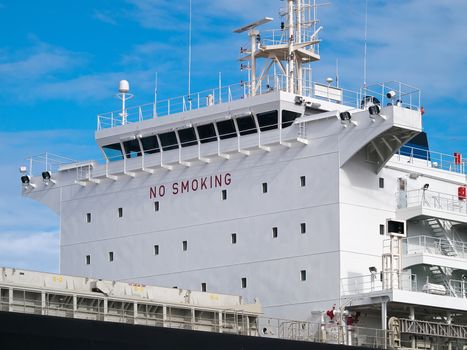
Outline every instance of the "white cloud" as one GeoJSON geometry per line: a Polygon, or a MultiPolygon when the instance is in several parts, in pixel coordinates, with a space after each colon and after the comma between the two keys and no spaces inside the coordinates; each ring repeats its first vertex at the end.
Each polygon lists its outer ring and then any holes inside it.
{"type": "Polygon", "coordinates": [[[52,272],[58,272],[59,253],[58,252],[59,236],[57,231],[51,232],[19,232],[6,232],[0,233],[0,266],[7,267],[11,267],[52,272]]]}
{"type": "Polygon", "coordinates": [[[113,25],[117,25],[117,23],[116,19],[113,18],[112,14],[108,12],[99,11],[95,10],[93,16],[94,18],[104,23],[113,25]]]}

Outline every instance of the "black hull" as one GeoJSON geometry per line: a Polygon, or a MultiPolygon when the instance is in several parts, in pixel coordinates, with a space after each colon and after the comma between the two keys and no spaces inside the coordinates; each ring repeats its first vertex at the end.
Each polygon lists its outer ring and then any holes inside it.
{"type": "Polygon", "coordinates": [[[130,349],[139,350],[152,349],[183,350],[192,349],[215,350],[277,350],[281,349],[294,350],[336,350],[365,349],[360,347],[352,347],[336,345],[295,341],[195,331],[104,322],[5,312],[0,312],[0,344],[2,349],[25,349],[38,350],[42,349],[81,350],[109,350],[130,349]]]}

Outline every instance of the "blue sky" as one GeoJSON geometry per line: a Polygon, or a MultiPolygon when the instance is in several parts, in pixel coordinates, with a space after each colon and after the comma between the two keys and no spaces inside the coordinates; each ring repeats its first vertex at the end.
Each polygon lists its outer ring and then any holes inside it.
{"type": "MultiPolygon", "coordinates": [[[[188,0],[89,0],[73,1],[51,0],[0,0],[0,20],[3,34],[0,39],[0,156],[0,265],[51,271],[58,271],[58,219],[51,211],[28,199],[21,199],[18,168],[28,156],[48,151],[76,159],[101,158],[93,139],[97,113],[117,109],[118,101],[113,98],[119,79],[129,79],[135,98],[130,103],[134,105],[150,102],[153,98],[154,74],[158,73],[160,99],[184,95],[187,89],[188,0]]],[[[463,0],[440,1],[436,0],[368,0],[368,82],[399,80],[420,88],[425,109],[424,128],[429,134],[432,149],[446,153],[461,152],[467,156],[467,92],[465,88],[467,49],[467,2],[463,0]]],[[[193,53],[192,92],[217,86],[218,72],[222,72],[224,84],[237,83],[246,77],[239,71],[239,48],[246,45],[247,37],[232,33],[232,29],[264,16],[278,17],[278,10],[284,3],[278,0],[193,0],[193,53]]],[[[334,76],[336,57],[340,63],[341,87],[356,89],[362,86],[364,21],[364,0],[334,0],[331,5],[319,8],[322,27],[321,61],[314,65],[314,81],[324,81],[327,76],[334,76]]]]}

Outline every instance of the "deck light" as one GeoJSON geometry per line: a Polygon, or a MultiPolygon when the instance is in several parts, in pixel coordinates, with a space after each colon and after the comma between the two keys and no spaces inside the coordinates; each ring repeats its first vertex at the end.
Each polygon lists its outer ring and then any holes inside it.
{"type": "Polygon", "coordinates": [[[429,185],[427,182],[425,185],[424,183],[423,190],[424,191],[428,190],[429,186],[429,185]]]}
{"type": "Polygon", "coordinates": [[[23,175],[22,177],[21,175],[21,180],[22,184],[27,185],[31,184],[30,183],[30,177],[27,175],[23,175]]]}
{"type": "Polygon", "coordinates": [[[345,112],[341,112],[339,115],[340,118],[342,122],[346,122],[350,121],[352,117],[350,112],[346,111],[345,112]]]}
{"type": "Polygon", "coordinates": [[[381,108],[377,105],[376,104],[371,106],[368,109],[368,110],[370,114],[370,116],[379,115],[381,111],[381,108]]]}
{"type": "Polygon", "coordinates": [[[371,266],[370,268],[369,266],[369,270],[371,274],[376,274],[377,272],[377,268],[375,266],[371,266]]]}
{"type": "Polygon", "coordinates": [[[49,185],[50,183],[55,184],[56,182],[51,177],[51,172],[49,171],[46,171],[42,172],[42,177],[45,184],[45,185],[49,185]]]}
{"type": "Polygon", "coordinates": [[[393,99],[395,97],[396,93],[396,92],[392,90],[390,91],[389,91],[386,95],[388,99],[393,99]]]}

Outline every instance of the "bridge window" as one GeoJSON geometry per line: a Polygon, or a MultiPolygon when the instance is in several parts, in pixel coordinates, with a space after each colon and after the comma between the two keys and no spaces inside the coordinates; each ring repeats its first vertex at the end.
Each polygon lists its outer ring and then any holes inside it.
{"type": "Polygon", "coordinates": [[[140,146],[138,140],[134,139],[136,140],[132,140],[123,142],[125,153],[126,158],[135,158],[141,156],[141,151],[140,146]]]}
{"type": "Polygon", "coordinates": [[[151,154],[160,152],[158,141],[156,136],[148,136],[150,137],[145,137],[141,139],[141,141],[143,148],[145,154],[151,154]]]}
{"type": "Polygon", "coordinates": [[[235,127],[234,122],[233,120],[224,120],[226,121],[217,122],[217,127],[219,132],[220,138],[221,139],[227,139],[232,138],[237,136],[235,127]]]}
{"type": "Polygon", "coordinates": [[[278,128],[278,112],[276,111],[272,111],[270,112],[269,112],[257,114],[258,123],[261,131],[273,130],[278,128]]]}
{"type": "Polygon", "coordinates": [[[245,117],[237,118],[237,123],[239,130],[241,136],[245,135],[257,133],[256,125],[253,116],[249,116],[245,117]]]}
{"type": "Polygon", "coordinates": [[[116,143],[109,145],[103,146],[103,150],[106,156],[106,158],[110,161],[115,161],[122,160],[123,158],[123,154],[120,143],[116,143]]]}
{"type": "Polygon", "coordinates": [[[295,119],[301,116],[301,114],[299,113],[294,112],[286,110],[283,110],[282,113],[282,128],[286,128],[292,125],[295,119]]]}
{"type": "Polygon", "coordinates": [[[171,131],[173,132],[164,133],[159,135],[159,136],[163,151],[173,150],[174,149],[178,149],[178,144],[175,132],[171,131]]]}
{"type": "Polygon", "coordinates": [[[183,129],[178,131],[179,136],[181,145],[183,147],[187,147],[197,145],[197,141],[195,132],[193,127],[191,128],[183,129]]]}
{"type": "Polygon", "coordinates": [[[212,142],[217,140],[217,137],[215,131],[214,124],[207,124],[205,125],[201,125],[197,127],[198,132],[200,140],[200,142],[204,144],[205,143],[212,142]]]}

